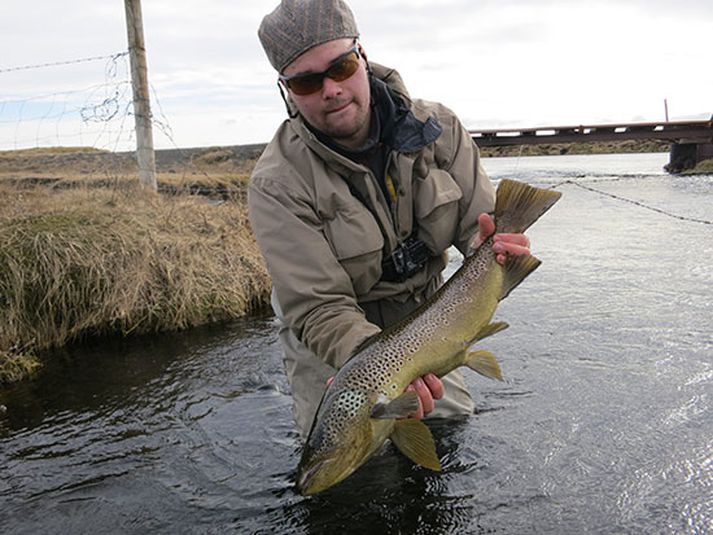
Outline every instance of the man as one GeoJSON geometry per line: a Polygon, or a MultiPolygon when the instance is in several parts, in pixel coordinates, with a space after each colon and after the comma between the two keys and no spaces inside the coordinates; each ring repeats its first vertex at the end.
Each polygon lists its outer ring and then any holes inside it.
{"type": "MultiPolygon", "coordinates": [[[[439,104],[411,99],[397,71],[367,61],[353,14],[343,0],[285,0],[263,20],[258,32],[264,50],[279,75],[278,83],[290,117],[283,123],[255,166],[249,187],[250,220],[273,281],[273,307],[279,322],[286,369],[294,400],[294,414],[302,436],[306,435],[328,380],[347,361],[362,342],[405,317],[438,289],[447,258],[446,249],[454,244],[463,254],[493,233],[494,190],[480,163],[479,153],[467,131],[450,110],[439,104]]],[[[441,379],[430,373],[408,386],[417,392],[422,405],[415,417],[471,414],[474,406],[458,371],[441,379]]],[[[497,235],[493,247],[501,264],[507,255],[529,254],[529,242],[524,235],[497,235]]]]}

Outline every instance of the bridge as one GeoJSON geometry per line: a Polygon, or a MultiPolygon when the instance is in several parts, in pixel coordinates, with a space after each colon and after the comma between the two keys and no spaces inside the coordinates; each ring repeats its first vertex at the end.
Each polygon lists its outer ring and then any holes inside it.
{"type": "Polygon", "coordinates": [[[528,128],[469,130],[472,138],[481,147],[561,143],[580,143],[604,141],[635,140],[662,140],[671,142],[670,160],[666,168],[670,172],[678,172],[695,167],[700,161],[713,158],[713,116],[710,120],[690,121],[671,121],[619,124],[606,124],[563,126],[551,126],[528,128]]]}

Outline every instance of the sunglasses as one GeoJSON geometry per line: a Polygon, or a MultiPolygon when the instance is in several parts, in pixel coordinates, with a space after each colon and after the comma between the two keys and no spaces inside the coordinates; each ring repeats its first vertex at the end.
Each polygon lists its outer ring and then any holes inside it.
{"type": "Polygon", "coordinates": [[[339,82],[343,81],[351,77],[359,68],[361,55],[359,51],[359,45],[355,44],[353,48],[338,57],[329,65],[327,69],[321,72],[298,74],[291,76],[279,76],[279,80],[291,90],[294,94],[302,96],[314,93],[322,89],[324,78],[328,77],[333,80],[339,82]]]}

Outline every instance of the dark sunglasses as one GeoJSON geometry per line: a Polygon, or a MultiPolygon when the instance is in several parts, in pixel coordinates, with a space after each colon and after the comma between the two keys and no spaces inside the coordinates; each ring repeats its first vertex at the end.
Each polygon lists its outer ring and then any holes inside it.
{"type": "Polygon", "coordinates": [[[279,76],[279,80],[289,88],[294,94],[302,96],[312,94],[322,89],[324,78],[327,77],[335,81],[340,82],[345,80],[352,76],[358,69],[360,62],[361,55],[359,51],[359,45],[355,44],[353,48],[338,57],[329,65],[327,69],[321,72],[298,74],[291,76],[279,76]]]}

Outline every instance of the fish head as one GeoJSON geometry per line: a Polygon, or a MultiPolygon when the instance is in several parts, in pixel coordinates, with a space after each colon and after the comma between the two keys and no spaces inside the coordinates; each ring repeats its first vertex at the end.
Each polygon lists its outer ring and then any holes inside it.
{"type": "Polygon", "coordinates": [[[311,495],[322,491],[345,479],[367,460],[372,451],[373,435],[370,413],[373,403],[370,395],[362,390],[345,388],[326,397],[319,409],[303,451],[297,474],[297,488],[304,495],[311,495]]]}

